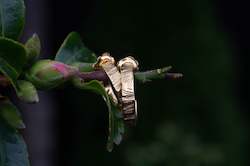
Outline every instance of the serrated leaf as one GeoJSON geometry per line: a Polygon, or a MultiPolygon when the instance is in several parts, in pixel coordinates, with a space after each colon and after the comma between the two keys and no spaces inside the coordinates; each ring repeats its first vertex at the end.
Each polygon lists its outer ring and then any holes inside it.
{"type": "Polygon", "coordinates": [[[20,74],[22,71],[22,69],[26,62],[26,51],[23,45],[10,39],[2,38],[0,38],[0,72],[1,72],[10,80],[14,87],[16,87],[16,85],[17,79],[20,74]]]}
{"type": "Polygon", "coordinates": [[[94,53],[87,48],[82,41],[80,36],[79,34],[75,32],[71,32],[66,38],[58,51],[54,60],[62,62],[66,64],[72,64],[76,62],[83,62],[92,63],[96,62],[97,59],[94,53]]]}
{"type": "Polygon", "coordinates": [[[102,95],[102,96],[105,101],[109,111],[109,134],[107,144],[107,149],[110,153],[113,149],[113,144],[119,145],[122,140],[122,139],[124,132],[124,123],[122,117],[122,113],[118,107],[118,106],[113,103],[110,96],[107,93],[104,87],[101,82],[97,81],[98,80],[93,80],[87,83],[76,82],[81,80],[75,80],[75,85],[79,88],[83,89],[90,90],[98,94],[102,95]]]}
{"type": "Polygon", "coordinates": [[[17,95],[19,98],[20,99],[25,102],[30,103],[36,103],[40,100],[39,99],[37,91],[35,87],[31,82],[23,80],[18,80],[17,83],[18,84],[17,95]]]}
{"type": "Polygon", "coordinates": [[[21,34],[24,26],[25,18],[25,10],[24,1],[22,0],[0,0],[0,36],[13,39],[16,40],[21,34]]]}
{"type": "Polygon", "coordinates": [[[25,126],[22,120],[20,113],[16,107],[16,106],[12,104],[9,100],[4,100],[0,102],[0,117],[4,120],[5,120],[7,124],[11,127],[15,129],[21,129],[25,128],[25,126]]]}
{"type": "Polygon", "coordinates": [[[41,47],[41,43],[39,38],[37,34],[32,34],[34,35],[30,38],[28,40],[25,44],[25,45],[27,52],[27,58],[30,63],[31,63],[40,55],[41,47]]]}
{"type": "Polygon", "coordinates": [[[15,130],[14,130],[11,128],[0,118],[0,165],[3,166],[29,166],[28,154],[26,145],[21,135],[15,130]]]}

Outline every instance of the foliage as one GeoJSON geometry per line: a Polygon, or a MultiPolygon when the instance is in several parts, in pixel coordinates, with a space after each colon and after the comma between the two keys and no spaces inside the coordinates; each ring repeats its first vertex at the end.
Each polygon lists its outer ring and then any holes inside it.
{"type": "MultiPolygon", "coordinates": [[[[15,41],[20,35],[22,31],[24,24],[24,4],[23,0],[0,0],[0,69],[1,73],[5,75],[11,82],[14,88],[18,91],[18,79],[22,72],[23,72],[23,68],[27,61],[27,52],[25,46],[17,41],[15,41]]],[[[1,96],[0,103],[0,166],[13,166],[17,165],[21,166],[25,166],[29,165],[27,151],[26,146],[21,135],[19,133],[17,129],[24,128],[24,124],[23,123],[19,112],[15,106],[5,97],[1,96]]]]}
{"type": "Polygon", "coordinates": [[[0,66],[0,70],[5,76],[9,78],[15,88],[17,87],[17,80],[21,73],[24,66],[26,62],[26,50],[24,46],[22,44],[12,40],[13,39],[2,38],[1,36],[0,41],[0,62],[1,60],[0,66]]]}
{"type": "Polygon", "coordinates": [[[9,101],[6,99],[3,100],[5,101],[1,101],[0,106],[1,110],[0,115],[0,165],[3,166],[27,166],[29,165],[28,156],[26,145],[21,135],[17,130],[18,129],[22,129],[25,127],[23,122],[22,121],[20,114],[16,107],[9,101]]]}
{"type": "Polygon", "coordinates": [[[66,38],[62,45],[58,51],[54,60],[62,62],[66,64],[72,64],[78,62],[85,62],[92,63],[96,62],[96,55],[91,51],[82,43],[81,38],[79,34],[75,32],[71,32],[66,38]]]}
{"type": "Polygon", "coordinates": [[[0,3],[0,36],[16,40],[20,36],[24,26],[25,9],[24,2],[23,0],[1,0],[0,3]]]}
{"type": "MultiPolygon", "coordinates": [[[[17,40],[21,34],[24,24],[24,18],[25,8],[23,0],[0,0],[0,71],[4,78],[8,79],[15,90],[17,97],[21,100],[28,103],[35,103],[39,101],[37,90],[46,90],[58,87],[67,81],[71,82],[73,86],[80,89],[89,90],[102,96],[109,110],[109,134],[107,144],[107,150],[112,151],[114,144],[118,145],[121,143],[124,132],[125,132],[122,112],[120,107],[112,101],[111,96],[109,96],[105,89],[103,81],[94,80],[87,82],[81,78],[81,74],[85,72],[93,71],[93,64],[96,63],[97,59],[96,55],[84,45],[79,34],[75,32],[70,33],[66,38],[56,55],[55,60],[37,60],[41,50],[41,45],[40,40],[37,34],[32,35],[25,44],[21,43],[17,40]]],[[[28,166],[29,164],[26,146],[18,129],[26,128],[19,112],[15,105],[11,103],[8,97],[2,96],[0,93],[0,162],[1,166],[12,166],[16,165],[21,166],[28,166]]],[[[141,74],[142,78],[147,78],[142,74],[141,74]]]]}

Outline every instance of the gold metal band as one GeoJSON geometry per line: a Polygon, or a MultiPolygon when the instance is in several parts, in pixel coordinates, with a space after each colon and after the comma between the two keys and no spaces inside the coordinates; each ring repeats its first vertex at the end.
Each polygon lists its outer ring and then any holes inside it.
{"type": "Polygon", "coordinates": [[[120,77],[121,79],[120,73],[118,69],[115,65],[115,61],[113,57],[108,53],[105,53],[101,55],[103,56],[98,57],[98,60],[96,65],[95,66],[103,69],[109,78],[112,84],[112,85],[117,93],[119,93],[121,89],[121,82],[120,77]]]}
{"type": "Polygon", "coordinates": [[[124,121],[128,124],[135,125],[137,118],[137,102],[135,98],[134,79],[134,71],[138,70],[138,63],[134,58],[130,56],[120,60],[116,67],[114,58],[108,53],[105,53],[101,55],[103,56],[98,57],[98,60],[96,64],[95,63],[95,68],[99,68],[103,69],[109,78],[110,82],[111,83],[107,85],[106,84],[105,89],[115,104],[119,104],[121,106],[123,114],[124,121]]]}
{"type": "Polygon", "coordinates": [[[124,119],[124,121],[128,123],[129,124],[135,125],[137,118],[137,102],[135,98],[134,81],[134,71],[137,70],[138,70],[138,62],[132,57],[127,57],[119,61],[117,65],[120,71],[121,75],[121,95],[122,107],[124,119]]]}

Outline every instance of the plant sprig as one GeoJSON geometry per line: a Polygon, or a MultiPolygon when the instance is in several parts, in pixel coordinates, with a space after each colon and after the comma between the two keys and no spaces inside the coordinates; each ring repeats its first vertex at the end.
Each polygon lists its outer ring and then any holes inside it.
{"type": "MultiPolygon", "coordinates": [[[[109,111],[109,133],[107,147],[108,151],[112,151],[114,144],[119,145],[125,132],[124,125],[120,108],[112,102],[111,96],[108,95],[104,86],[109,80],[106,74],[103,70],[96,70],[93,66],[97,60],[96,54],[85,46],[79,34],[75,32],[71,32],[66,38],[56,55],[54,60],[44,59],[46,60],[37,60],[40,53],[41,45],[38,35],[34,34],[27,42],[23,44],[18,41],[24,26],[24,22],[25,8],[23,0],[0,0],[0,161],[0,165],[14,166],[16,162],[21,166],[28,166],[29,164],[26,146],[18,130],[25,127],[19,111],[16,106],[12,104],[8,96],[3,96],[1,93],[8,85],[15,89],[17,97],[24,102],[35,103],[39,101],[39,97],[37,93],[37,89],[42,90],[46,90],[55,88],[67,82],[72,82],[72,85],[79,89],[86,90],[90,90],[101,95],[106,103],[109,111]],[[8,146],[11,141],[12,147],[8,146]],[[15,155],[18,151],[21,154],[15,155]]],[[[179,73],[169,73],[170,67],[163,67],[163,68],[141,72],[136,72],[134,75],[137,81],[144,83],[157,79],[177,79],[183,76],[179,73]]]]}

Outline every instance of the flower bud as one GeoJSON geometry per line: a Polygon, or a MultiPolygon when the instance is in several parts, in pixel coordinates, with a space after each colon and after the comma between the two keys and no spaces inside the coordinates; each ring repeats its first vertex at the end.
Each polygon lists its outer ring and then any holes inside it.
{"type": "Polygon", "coordinates": [[[40,54],[41,48],[41,43],[39,38],[37,34],[33,34],[33,36],[25,43],[25,47],[27,51],[27,57],[29,64],[34,62],[40,54]]]}
{"type": "Polygon", "coordinates": [[[29,103],[37,103],[39,101],[39,97],[38,96],[37,91],[33,84],[27,81],[23,80],[18,80],[17,84],[18,84],[17,92],[17,96],[23,101],[29,103]]]}
{"type": "Polygon", "coordinates": [[[26,74],[27,79],[38,88],[41,89],[50,89],[55,87],[61,84],[70,79],[77,74],[78,74],[78,69],[75,67],[70,66],[60,62],[49,60],[41,60],[37,62],[36,62],[26,74]]]}

